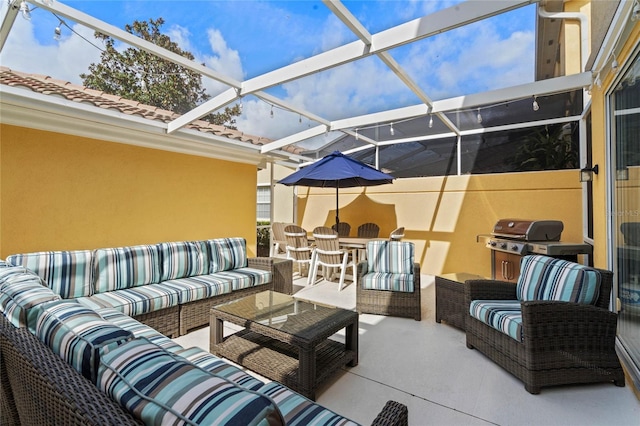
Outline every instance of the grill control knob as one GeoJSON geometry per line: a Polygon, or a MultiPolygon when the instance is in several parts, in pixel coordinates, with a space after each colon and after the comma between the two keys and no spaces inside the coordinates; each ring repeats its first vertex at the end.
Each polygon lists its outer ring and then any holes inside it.
{"type": "Polygon", "coordinates": [[[511,247],[513,251],[518,251],[519,249],[518,245],[514,245],[511,247]]]}
{"type": "Polygon", "coordinates": [[[507,248],[507,243],[501,243],[500,246],[500,248],[505,249],[507,248]]]}
{"type": "Polygon", "coordinates": [[[494,241],[490,241],[490,245],[493,247],[494,247],[498,244],[494,241]]]}

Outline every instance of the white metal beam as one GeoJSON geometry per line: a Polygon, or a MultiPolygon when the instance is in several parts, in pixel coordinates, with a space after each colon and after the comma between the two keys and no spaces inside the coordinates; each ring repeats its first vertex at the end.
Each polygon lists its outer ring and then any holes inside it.
{"type": "Polygon", "coordinates": [[[0,29],[0,52],[1,52],[7,39],[13,25],[17,16],[20,11],[21,0],[13,0],[7,4],[8,10],[3,19],[0,29]]]}
{"type": "Polygon", "coordinates": [[[328,130],[328,127],[324,125],[320,125],[305,130],[301,132],[285,137],[273,142],[266,144],[261,147],[261,152],[266,153],[300,141],[306,139],[323,134],[328,130]]]}
{"type": "Polygon", "coordinates": [[[588,87],[592,81],[592,76],[591,72],[583,72],[583,73],[549,79],[496,90],[479,93],[436,101],[433,103],[433,112],[443,112],[468,109],[479,106],[495,104],[512,100],[520,99],[535,95],[539,96],[556,93],[588,87]]]}
{"type": "Polygon", "coordinates": [[[239,98],[238,97],[236,89],[230,88],[193,109],[167,124],[167,133],[172,133],[194,121],[216,110],[221,107],[215,105],[226,105],[239,98]]]}
{"type": "Polygon", "coordinates": [[[368,30],[362,25],[340,1],[334,0],[323,0],[324,5],[331,10],[353,33],[357,35],[359,39],[367,45],[371,45],[372,41],[372,37],[368,30]]]}

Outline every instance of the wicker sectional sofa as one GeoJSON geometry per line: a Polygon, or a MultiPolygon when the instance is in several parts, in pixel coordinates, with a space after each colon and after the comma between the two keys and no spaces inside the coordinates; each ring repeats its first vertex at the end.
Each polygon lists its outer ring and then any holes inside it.
{"type": "Polygon", "coordinates": [[[75,299],[94,309],[114,308],[154,328],[163,334],[172,337],[185,334],[190,330],[208,324],[209,310],[214,305],[269,289],[285,293],[292,292],[291,264],[274,258],[247,258],[245,240],[241,238],[221,238],[201,241],[164,242],[157,244],[87,250],[42,252],[11,255],[6,260],[10,265],[28,268],[41,278],[44,283],[63,299],[75,299]]]}
{"type": "MultiPolygon", "coordinates": [[[[179,324],[166,329],[175,332],[180,329],[182,305],[199,301],[181,299],[189,290],[194,294],[207,295],[208,303],[219,303],[223,298],[205,293],[202,284],[220,282],[208,276],[220,273],[232,282],[215,288],[238,288],[230,293],[242,294],[254,287],[264,290],[273,286],[271,270],[248,267],[244,252],[244,241],[239,239],[216,240],[218,253],[209,258],[209,274],[204,274],[187,243],[158,244],[158,258],[149,246],[109,250],[106,256],[93,254],[89,263],[82,253],[59,252],[46,254],[9,256],[11,263],[0,260],[0,419],[0,424],[60,424],[97,425],[148,424],[152,425],[181,424],[279,425],[284,424],[355,424],[349,420],[305,398],[277,382],[265,383],[221,359],[197,347],[183,348],[165,334],[145,323],[164,325],[172,321],[179,324]],[[81,278],[89,276],[94,283],[94,294],[80,296],[81,278]],[[116,293],[106,297],[95,285],[100,279],[116,293]],[[154,310],[176,319],[164,320],[149,319],[154,310]],[[170,272],[156,271],[149,259],[154,259],[170,272]],[[154,296],[159,292],[163,297],[151,298],[147,304],[140,302],[143,294],[154,296]],[[173,305],[170,290],[179,291],[177,309],[173,305]],[[158,283],[148,283],[156,272],[163,278],[158,283]],[[264,284],[247,286],[247,277],[264,284]],[[214,264],[223,269],[210,273],[214,264]],[[176,281],[187,278],[181,288],[176,281]],[[32,267],[17,266],[13,263],[26,264],[32,267]],[[129,287],[125,282],[140,284],[129,287]],[[142,307],[151,306],[147,313],[142,307]]],[[[375,420],[374,424],[406,425],[408,413],[405,406],[390,400],[375,420]]]]}

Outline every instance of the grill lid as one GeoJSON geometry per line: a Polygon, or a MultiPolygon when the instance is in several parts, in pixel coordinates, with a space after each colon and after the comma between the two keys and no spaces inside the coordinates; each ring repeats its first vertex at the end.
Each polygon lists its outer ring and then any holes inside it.
{"type": "Polygon", "coordinates": [[[559,241],[564,227],[562,221],[552,220],[533,220],[511,219],[500,219],[495,225],[493,229],[492,235],[498,237],[503,237],[513,239],[519,239],[527,241],[559,241]]]}

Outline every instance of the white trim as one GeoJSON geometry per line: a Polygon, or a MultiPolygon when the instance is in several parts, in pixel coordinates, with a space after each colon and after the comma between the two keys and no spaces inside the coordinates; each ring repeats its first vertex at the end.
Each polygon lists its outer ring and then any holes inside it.
{"type": "Polygon", "coordinates": [[[30,128],[143,147],[256,165],[264,158],[259,152],[260,146],[238,141],[191,129],[183,129],[171,135],[166,134],[164,123],[136,116],[129,115],[113,109],[105,109],[67,100],[61,97],[41,94],[17,87],[3,86],[2,95],[0,99],[0,123],[30,128]]]}

